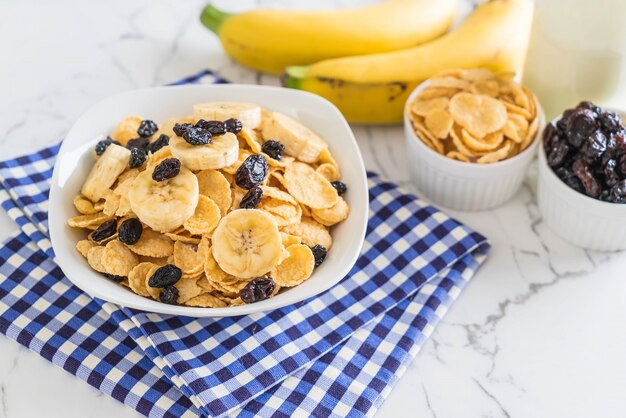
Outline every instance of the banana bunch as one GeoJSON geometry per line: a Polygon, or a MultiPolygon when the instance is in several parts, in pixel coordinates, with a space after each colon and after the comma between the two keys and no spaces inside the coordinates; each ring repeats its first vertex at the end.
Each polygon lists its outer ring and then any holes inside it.
{"type": "Polygon", "coordinates": [[[223,12],[210,4],[202,11],[200,19],[203,24],[218,35],[226,52],[235,60],[244,65],[264,72],[281,74],[288,65],[304,65],[331,58],[389,51],[410,47],[430,40],[447,32],[456,15],[458,0],[389,0],[372,6],[355,9],[312,11],[258,9],[235,15],[223,12]]]}
{"type": "Polygon", "coordinates": [[[326,12],[303,12],[272,10],[259,10],[233,16],[224,14],[209,5],[203,12],[202,21],[219,34],[225,49],[236,61],[253,68],[274,73],[286,68],[281,79],[285,86],[315,93],[326,98],[336,105],[350,122],[370,124],[399,123],[402,119],[404,103],[411,91],[420,83],[436,73],[445,69],[485,67],[495,71],[521,71],[529,39],[533,12],[533,2],[529,0],[493,0],[482,4],[455,30],[442,36],[452,22],[456,9],[456,1],[440,0],[389,0],[374,6],[353,10],[326,12]]]}

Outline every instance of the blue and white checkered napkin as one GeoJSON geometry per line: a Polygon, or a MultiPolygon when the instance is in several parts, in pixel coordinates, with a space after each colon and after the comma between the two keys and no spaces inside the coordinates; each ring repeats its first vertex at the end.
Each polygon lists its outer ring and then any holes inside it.
{"type": "MultiPolygon", "coordinates": [[[[0,331],[107,394],[148,416],[342,416],[372,415],[484,259],[489,247],[484,237],[374,174],[369,172],[370,216],[363,252],[349,275],[333,288],[309,300],[271,312],[233,318],[199,319],[143,313],[91,298],[70,283],[53,260],[54,255],[48,238],[47,215],[49,181],[59,145],[0,164],[0,203],[21,229],[0,248],[0,331]]],[[[215,80],[208,71],[182,81],[186,83],[215,80]]]]}

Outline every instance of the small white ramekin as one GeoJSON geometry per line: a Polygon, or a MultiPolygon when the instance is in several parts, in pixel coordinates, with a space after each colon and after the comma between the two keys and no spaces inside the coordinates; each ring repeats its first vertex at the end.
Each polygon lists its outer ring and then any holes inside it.
{"type": "MultiPolygon", "coordinates": [[[[481,211],[501,205],[513,197],[522,185],[528,166],[533,159],[540,141],[536,137],[530,146],[514,157],[494,163],[486,164],[465,163],[444,156],[429,148],[418,136],[414,130],[409,116],[410,106],[417,94],[427,87],[428,80],[418,86],[410,95],[404,108],[404,124],[407,147],[410,178],[424,196],[436,204],[455,210],[470,211],[481,211]]],[[[542,109],[538,108],[540,123],[537,135],[541,133],[545,124],[545,119],[542,109]]]]}
{"type": "Polygon", "coordinates": [[[548,165],[543,146],[542,144],[539,151],[538,168],[537,200],[540,212],[546,225],[559,236],[575,245],[588,249],[603,251],[614,251],[626,249],[626,204],[619,204],[601,201],[587,196],[572,189],[559,179],[548,165]]]}

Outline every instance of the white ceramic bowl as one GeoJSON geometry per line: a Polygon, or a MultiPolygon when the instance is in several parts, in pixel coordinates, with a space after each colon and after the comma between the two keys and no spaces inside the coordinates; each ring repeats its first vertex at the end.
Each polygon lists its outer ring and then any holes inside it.
{"type": "MultiPolygon", "coordinates": [[[[488,164],[480,164],[466,163],[445,157],[431,149],[422,141],[414,130],[409,118],[410,106],[417,94],[427,87],[428,80],[418,86],[410,95],[404,108],[404,125],[409,161],[409,173],[413,182],[424,196],[438,205],[457,210],[468,211],[480,211],[501,205],[513,197],[522,185],[528,166],[535,156],[539,141],[535,139],[529,147],[514,157],[499,162],[488,164]]],[[[540,126],[537,133],[542,132],[545,118],[542,110],[538,109],[540,116],[540,126]]]]}
{"type": "Polygon", "coordinates": [[[335,106],[319,96],[296,90],[254,85],[196,85],[190,86],[162,87],[131,91],[112,96],[95,105],[78,119],[64,140],[57,159],[51,184],[49,218],[51,238],[58,265],[72,282],[90,295],[119,305],[147,311],[196,317],[216,317],[233,316],[271,310],[309,298],[331,287],[347,274],[356,261],[363,243],[368,216],[368,191],[365,170],[360,151],[349,125],[335,106]],[[345,197],[352,210],[347,220],[333,228],[333,244],[324,263],[316,269],[309,280],[272,298],[254,304],[225,308],[197,308],[169,305],[139,296],[93,271],[75,248],[76,242],[86,236],[85,232],[66,226],[67,218],[77,215],[72,202],[93,164],[92,149],[96,142],[112,131],[118,121],[129,115],[140,115],[158,122],[170,117],[190,115],[194,104],[209,101],[237,101],[257,103],[269,109],[282,112],[299,120],[329,142],[330,148],[342,171],[342,179],[350,188],[345,197]]]}
{"type": "MultiPolygon", "coordinates": [[[[603,251],[614,251],[626,249],[626,204],[619,204],[601,201],[587,196],[570,188],[561,180],[557,176],[548,165],[544,149],[542,144],[539,151],[538,166],[537,200],[540,212],[546,225],[559,236],[573,244],[588,249],[603,251]]],[[[620,112],[623,119],[626,113],[620,112]]],[[[559,117],[552,122],[557,123],[559,117]]]]}

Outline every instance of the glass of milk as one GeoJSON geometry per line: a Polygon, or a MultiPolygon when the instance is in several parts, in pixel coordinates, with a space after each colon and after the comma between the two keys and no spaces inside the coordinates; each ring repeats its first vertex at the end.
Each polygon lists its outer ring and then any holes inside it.
{"type": "Polygon", "coordinates": [[[524,83],[536,93],[549,120],[561,114],[564,109],[572,107],[582,100],[591,100],[599,106],[626,109],[626,0],[535,0],[535,15],[524,75],[524,83]]]}

